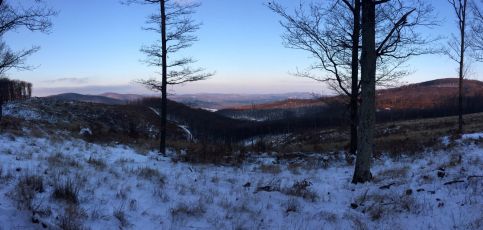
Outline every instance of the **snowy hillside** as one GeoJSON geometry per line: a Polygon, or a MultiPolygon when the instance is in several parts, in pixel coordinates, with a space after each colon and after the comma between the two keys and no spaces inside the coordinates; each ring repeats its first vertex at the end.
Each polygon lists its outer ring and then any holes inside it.
{"type": "Polygon", "coordinates": [[[154,152],[143,156],[127,146],[106,146],[87,143],[81,140],[72,140],[17,137],[4,133],[0,138],[2,144],[0,158],[0,229],[42,229],[42,227],[72,229],[342,229],[483,229],[483,180],[482,176],[483,146],[479,135],[470,135],[450,145],[446,151],[426,152],[410,157],[376,160],[373,172],[376,180],[371,184],[355,185],[350,183],[353,167],[343,161],[343,156],[319,157],[315,155],[289,160],[278,159],[269,155],[249,157],[247,161],[240,166],[193,165],[177,162],[171,157],[158,157],[154,152]]]}

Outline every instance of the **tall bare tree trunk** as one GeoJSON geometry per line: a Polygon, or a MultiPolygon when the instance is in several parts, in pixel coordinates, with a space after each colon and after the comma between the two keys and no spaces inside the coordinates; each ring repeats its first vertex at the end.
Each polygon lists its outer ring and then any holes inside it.
{"type": "Polygon", "coordinates": [[[459,88],[458,111],[458,133],[461,134],[463,133],[463,91],[464,67],[464,62],[466,43],[465,45],[466,25],[466,18],[467,0],[464,0],[462,8],[462,13],[460,23],[460,49],[459,72],[459,88]]]}
{"type": "Polygon", "coordinates": [[[352,39],[352,46],[351,74],[352,82],[350,102],[350,116],[351,124],[350,149],[350,153],[354,155],[357,153],[357,143],[358,111],[358,96],[359,90],[358,86],[359,82],[359,77],[358,73],[359,69],[359,50],[360,28],[360,0],[356,0],[354,3],[354,13],[353,11],[354,19],[354,25],[352,39]]]}
{"type": "Polygon", "coordinates": [[[167,37],[166,28],[166,17],[165,0],[160,1],[161,25],[161,30],[162,52],[162,81],[161,98],[162,96],[161,105],[161,117],[160,140],[160,153],[164,155],[166,154],[166,146],[167,112],[167,42],[166,35],[167,37]]]}
{"type": "Polygon", "coordinates": [[[375,30],[376,26],[375,19],[376,16],[375,11],[376,2],[373,0],[362,0],[362,45],[361,68],[361,100],[358,135],[358,147],[356,164],[352,183],[363,183],[372,180],[372,175],[370,171],[372,158],[372,154],[374,149],[375,110],[375,86],[376,64],[376,57],[377,59],[375,40],[375,30]]]}

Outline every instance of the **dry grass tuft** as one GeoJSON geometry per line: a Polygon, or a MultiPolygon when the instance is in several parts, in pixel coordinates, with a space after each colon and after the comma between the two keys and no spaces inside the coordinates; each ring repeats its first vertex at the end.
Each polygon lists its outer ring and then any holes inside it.
{"type": "Polygon", "coordinates": [[[282,205],[282,206],[284,209],[285,213],[287,213],[294,212],[295,213],[299,211],[300,207],[300,203],[295,199],[291,198],[282,205]]]}
{"type": "Polygon", "coordinates": [[[281,173],[282,171],[280,165],[272,164],[264,164],[260,166],[260,171],[264,173],[277,174],[281,173]]]}
{"type": "Polygon", "coordinates": [[[166,182],[166,176],[161,174],[157,169],[155,169],[145,166],[147,167],[142,167],[137,169],[136,172],[137,176],[143,179],[152,181],[152,182],[156,183],[161,186],[164,186],[166,182]]]}
{"type": "Polygon", "coordinates": [[[206,209],[204,205],[200,200],[199,202],[188,204],[184,203],[180,203],[175,207],[171,208],[170,212],[172,217],[175,218],[179,217],[183,215],[191,217],[199,217],[203,216],[204,213],[206,213],[206,209]]]}
{"type": "Polygon", "coordinates": [[[63,214],[59,216],[57,226],[58,224],[58,227],[64,230],[84,230],[87,229],[83,227],[83,222],[88,216],[85,210],[84,210],[77,206],[73,205],[70,205],[65,209],[63,214]]]}
{"type": "Polygon", "coordinates": [[[59,152],[58,153],[51,155],[48,157],[47,158],[47,163],[48,161],[50,167],[65,167],[76,168],[80,168],[82,167],[80,163],[76,160],[73,158],[69,156],[67,156],[59,152]]]}
{"type": "Polygon", "coordinates": [[[61,200],[66,202],[70,204],[78,204],[79,202],[79,197],[80,185],[75,181],[71,179],[67,179],[66,181],[62,183],[58,183],[54,185],[54,190],[52,195],[54,199],[61,200]]]}
{"type": "Polygon", "coordinates": [[[368,214],[372,220],[377,220],[388,217],[395,214],[401,213],[405,213],[418,214],[421,210],[421,206],[416,200],[413,196],[407,195],[385,194],[368,194],[367,192],[356,198],[356,202],[363,208],[362,212],[368,214]]]}
{"type": "Polygon", "coordinates": [[[15,201],[16,201],[19,208],[30,210],[34,210],[35,208],[33,204],[33,201],[37,193],[42,193],[45,191],[42,177],[36,175],[26,174],[21,176],[12,194],[15,201]]]}
{"type": "Polygon", "coordinates": [[[91,165],[97,169],[98,170],[104,170],[107,166],[106,162],[103,160],[99,158],[95,158],[92,156],[91,155],[87,161],[87,163],[91,165]]]}
{"type": "Polygon", "coordinates": [[[130,225],[128,220],[127,219],[125,212],[123,209],[123,207],[118,207],[120,208],[115,209],[113,213],[113,215],[119,222],[122,228],[123,227],[128,227],[130,225]]]}
{"type": "Polygon", "coordinates": [[[389,168],[379,172],[374,178],[374,182],[376,182],[377,183],[388,179],[405,178],[407,177],[409,172],[409,167],[407,166],[403,166],[405,167],[389,168]]]}
{"type": "Polygon", "coordinates": [[[299,197],[301,197],[307,200],[314,202],[318,199],[318,195],[313,191],[309,187],[313,184],[307,180],[303,180],[301,181],[297,181],[290,187],[284,190],[284,193],[288,195],[299,197]]]}

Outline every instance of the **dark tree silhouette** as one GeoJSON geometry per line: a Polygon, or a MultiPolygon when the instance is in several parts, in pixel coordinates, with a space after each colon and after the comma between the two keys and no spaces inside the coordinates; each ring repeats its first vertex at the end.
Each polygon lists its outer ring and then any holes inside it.
{"type": "Polygon", "coordinates": [[[448,43],[448,48],[445,53],[454,61],[458,63],[459,66],[458,71],[459,82],[458,105],[458,128],[457,132],[462,135],[464,122],[463,119],[463,81],[465,77],[468,67],[465,63],[465,58],[466,52],[469,47],[469,43],[467,39],[468,13],[469,4],[468,0],[448,0],[454,11],[457,21],[458,34],[457,36],[453,34],[451,39],[448,43]]]}
{"type": "Polygon", "coordinates": [[[3,115],[3,104],[11,101],[27,99],[31,97],[32,91],[32,84],[27,82],[15,80],[12,80],[4,78],[0,78],[0,120],[2,119],[3,115]]]}
{"type": "Polygon", "coordinates": [[[361,99],[360,114],[358,134],[358,149],[354,174],[352,182],[355,183],[362,183],[372,180],[372,175],[370,170],[374,146],[375,118],[376,109],[375,98],[377,53],[376,48],[376,2],[372,0],[362,0],[362,44],[361,67],[361,99]]]}
{"type": "Polygon", "coordinates": [[[11,69],[27,70],[32,68],[25,64],[25,58],[39,50],[39,47],[34,47],[19,51],[14,51],[9,48],[6,43],[1,40],[7,32],[21,28],[26,28],[27,30],[34,31],[48,32],[52,25],[50,19],[50,18],[57,14],[52,9],[46,8],[41,2],[43,1],[31,1],[36,3],[32,4],[32,6],[28,7],[20,5],[19,1],[15,1],[15,4],[9,3],[12,1],[0,0],[0,76],[4,76],[7,71],[11,69]]]}
{"type": "Polygon", "coordinates": [[[3,111],[2,107],[4,103],[15,100],[30,98],[32,85],[26,82],[14,80],[10,80],[5,78],[7,71],[12,69],[23,70],[28,70],[33,68],[25,64],[25,59],[30,55],[38,51],[39,47],[32,47],[32,48],[19,51],[12,51],[2,39],[7,32],[21,28],[25,28],[30,31],[35,31],[48,32],[52,25],[49,19],[57,13],[42,5],[41,1],[37,1],[30,7],[23,6],[18,1],[14,4],[10,3],[10,1],[0,0],[0,85],[0,120],[2,117],[3,111]]]}
{"type": "Polygon", "coordinates": [[[306,51],[313,55],[318,62],[308,69],[309,71],[299,72],[296,75],[327,83],[333,90],[349,97],[351,127],[350,144],[350,152],[355,154],[357,146],[357,127],[358,107],[359,85],[359,53],[360,31],[360,1],[350,2],[345,0],[343,1],[337,1],[333,6],[328,9],[324,9],[321,4],[310,4],[307,11],[302,3],[291,15],[279,3],[272,1],[268,3],[268,7],[274,12],[281,16],[285,20],[280,22],[285,31],[283,38],[285,45],[289,48],[298,49],[306,51]],[[310,70],[324,70],[330,74],[322,77],[312,74],[310,70]],[[340,36],[341,33],[348,36],[340,36]]]}
{"type": "Polygon", "coordinates": [[[200,24],[196,22],[190,17],[201,4],[191,1],[161,0],[127,0],[127,3],[132,3],[151,4],[159,7],[159,12],[148,17],[147,23],[149,24],[147,30],[157,32],[160,36],[160,40],[149,46],[144,47],[140,50],[148,56],[145,62],[149,65],[161,68],[161,80],[153,79],[141,80],[138,82],[153,90],[161,92],[161,109],[160,148],[160,153],[165,155],[166,151],[167,101],[167,86],[170,85],[182,84],[206,79],[213,75],[212,73],[204,73],[204,69],[200,68],[193,68],[189,66],[197,61],[191,58],[172,59],[172,56],[180,50],[190,47],[198,38],[192,34],[200,28],[200,24]]]}
{"type": "MultiPolygon", "coordinates": [[[[291,15],[279,4],[274,1],[269,2],[268,7],[284,19],[281,24],[285,31],[283,39],[287,47],[306,51],[312,54],[318,62],[307,71],[297,72],[298,76],[307,77],[318,81],[327,83],[335,91],[349,98],[350,115],[351,125],[350,152],[355,154],[357,149],[357,133],[359,97],[360,93],[359,68],[361,49],[360,43],[361,27],[361,2],[352,0],[336,0],[324,8],[321,3],[311,4],[307,6],[301,4],[291,15]],[[321,71],[328,74],[322,76],[312,73],[312,70],[321,71]]],[[[435,49],[428,49],[428,44],[435,40],[424,37],[416,30],[420,27],[434,25],[433,8],[423,1],[412,0],[410,1],[389,1],[383,6],[378,7],[378,13],[376,17],[377,72],[376,83],[381,86],[390,86],[396,84],[397,80],[408,73],[401,67],[410,57],[435,52],[435,49]]]]}
{"type": "Polygon", "coordinates": [[[481,0],[477,1],[473,1],[471,4],[471,7],[473,19],[473,22],[471,26],[471,31],[470,44],[473,50],[473,56],[477,61],[482,62],[483,60],[483,9],[482,7],[483,1],[481,0]]]}
{"type": "MultiPolygon", "coordinates": [[[[384,62],[393,62],[396,63],[389,68],[383,68],[384,70],[393,71],[393,67],[397,68],[412,56],[437,52],[436,50],[425,48],[432,40],[422,37],[417,31],[418,26],[432,26],[436,24],[431,13],[433,9],[427,2],[418,0],[410,1],[388,0],[362,0],[362,43],[361,66],[361,100],[358,133],[358,142],[356,164],[352,183],[363,183],[372,180],[371,167],[372,155],[374,151],[374,139],[376,112],[376,83],[381,73],[376,73],[384,62]]],[[[383,71],[382,76],[386,75],[383,71]]]]}

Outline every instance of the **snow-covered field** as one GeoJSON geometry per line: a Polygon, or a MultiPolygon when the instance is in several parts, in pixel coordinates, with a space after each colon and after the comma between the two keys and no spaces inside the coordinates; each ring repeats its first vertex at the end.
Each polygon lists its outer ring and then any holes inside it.
{"type": "Polygon", "coordinates": [[[357,185],[350,184],[353,167],[335,157],[306,160],[279,160],[268,155],[253,158],[240,166],[193,165],[174,161],[168,157],[158,157],[154,152],[143,156],[127,146],[105,146],[87,143],[81,140],[70,140],[17,137],[5,134],[0,136],[0,229],[41,229],[45,226],[55,230],[60,226],[66,229],[483,229],[483,146],[478,139],[481,135],[468,135],[446,151],[426,152],[410,157],[376,160],[373,170],[375,179],[373,183],[357,185]]]}

